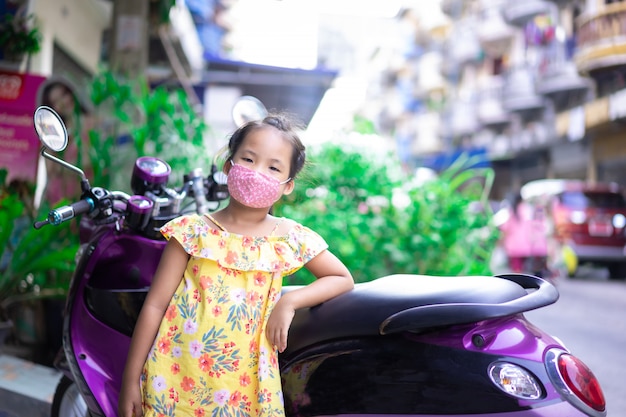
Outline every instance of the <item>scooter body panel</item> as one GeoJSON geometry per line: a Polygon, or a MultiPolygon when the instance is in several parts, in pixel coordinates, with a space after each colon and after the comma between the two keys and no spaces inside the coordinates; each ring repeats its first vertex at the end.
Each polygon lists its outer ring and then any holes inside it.
{"type": "MultiPolygon", "coordinates": [[[[559,342],[527,321],[522,313],[475,322],[381,335],[374,329],[363,329],[367,335],[334,338],[280,354],[286,411],[289,417],[354,416],[476,416],[507,417],[585,415],[563,400],[548,379],[543,361],[545,351],[554,347],[564,349],[559,342]],[[544,391],[540,400],[526,401],[513,398],[495,387],[488,377],[489,365],[498,361],[511,362],[530,370],[540,382],[544,391]]],[[[121,378],[133,328],[165,244],[163,240],[154,240],[111,228],[96,232],[84,253],[70,291],[75,294],[68,303],[64,349],[74,376],[79,375],[83,382],[77,382],[90,409],[109,417],[115,416],[121,378]]],[[[330,306],[299,311],[293,326],[295,336],[307,332],[311,314],[331,314],[335,306],[330,306]]],[[[431,284],[432,297],[450,297],[448,284],[431,284]]],[[[517,297],[516,290],[507,297],[517,297]]],[[[363,323],[371,320],[362,316],[363,323]]],[[[482,278],[475,282],[484,285],[482,278]]]]}
{"type": "MultiPolygon", "coordinates": [[[[369,337],[334,341],[316,346],[281,359],[286,410],[290,416],[313,417],[330,415],[361,416],[432,416],[488,415],[493,416],[549,416],[552,409],[575,410],[572,406],[566,407],[547,376],[543,360],[546,349],[561,346],[553,338],[535,328],[521,316],[501,319],[422,334],[405,333],[383,337],[369,337]],[[499,361],[513,363],[531,371],[544,388],[539,400],[520,400],[506,394],[491,382],[488,375],[490,365],[499,361]],[[475,344],[477,334],[489,341],[480,347],[475,344]]],[[[583,415],[577,411],[566,415],[583,415]]]]}
{"type": "MultiPolygon", "coordinates": [[[[537,409],[534,409],[516,412],[504,413],[472,414],[471,417],[583,417],[588,416],[566,403],[558,403],[537,409]]],[[[315,417],[467,417],[469,414],[424,414],[420,415],[410,414],[350,414],[334,414],[332,415],[319,415],[315,417]]]]}
{"type": "Polygon", "coordinates": [[[160,258],[165,242],[122,232],[110,228],[100,234],[96,233],[84,255],[84,267],[76,269],[81,274],[72,283],[72,291],[75,295],[68,302],[65,326],[64,350],[71,369],[80,371],[71,374],[81,376],[83,383],[78,384],[83,392],[87,387],[90,392],[84,395],[91,410],[101,410],[105,416],[115,416],[120,383],[134,325],[160,258]]]}

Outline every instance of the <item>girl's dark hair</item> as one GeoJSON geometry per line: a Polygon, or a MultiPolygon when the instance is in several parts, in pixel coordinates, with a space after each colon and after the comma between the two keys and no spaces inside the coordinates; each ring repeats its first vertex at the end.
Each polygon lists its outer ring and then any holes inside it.
{"type": "Polygon", "coordinates": [[[293,179],[301,171],[304,166],[306,158],[305,148],[296,131],[301,127],[292,119],[285,114],[281,113],[272,113],[261,120],[248,122],[236,130],[231,136],[228,143],[227,160],[231,159],[239,148],[245,137],[251,132],[268,126],[272,126],[282,132],[283,137],[291,143],[293,148],[289,177],[293,179]]]}

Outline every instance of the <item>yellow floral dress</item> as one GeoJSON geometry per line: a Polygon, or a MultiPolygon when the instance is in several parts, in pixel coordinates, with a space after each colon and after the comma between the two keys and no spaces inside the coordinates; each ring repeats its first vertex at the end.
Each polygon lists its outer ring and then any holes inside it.
{"type": "Polygon", "coordinates": [[[193,214],[180,217],[166,224],[160,231],[167,239],[176,238],[190,256],[184,275],[170,302],[144,367],[142,378],[144,413],[146,417],[176,416],[213,417],[284,416],[283,398],[276,351],[269,343],[265,334],[267,319],[280,295],[283,277],[293,273],[328,247],[326,243],[317,233],[297,223],[286,235],[257,237],[234,234],[212,228],[200,215],[193,214]]]}

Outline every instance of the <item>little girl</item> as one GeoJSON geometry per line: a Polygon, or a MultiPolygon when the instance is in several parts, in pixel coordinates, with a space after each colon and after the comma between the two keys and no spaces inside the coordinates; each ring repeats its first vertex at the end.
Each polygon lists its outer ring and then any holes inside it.
{"type": "Polygon", "coordinates": [[[326,242],[315,232],[291,220],[270,215],[270,208],[280,197],[293,191],[295,177],[305,164],[305,148],[285,117],[272,114],[261,121],[248,122],[230,137],[224,170],[228,175],[229,205],[211,215],[184,215],[170,222],[160,229],[168,241],[135,328],[123,378],[118,409],[120,417],[201,416],[284,416],[281,382],[277,357],[286,348],[288,331],[296,309],[313,306],[352,289],[355,282],[344,264],[328,251],[326,242]],[[283,277],[291,274],[303,266],[318,278],[313,283],[280,296],[283,277]]]}

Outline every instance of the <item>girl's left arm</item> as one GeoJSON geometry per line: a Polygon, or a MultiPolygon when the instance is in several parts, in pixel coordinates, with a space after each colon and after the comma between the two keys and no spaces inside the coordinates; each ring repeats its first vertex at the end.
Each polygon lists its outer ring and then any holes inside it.
{"type": "Polygon", "coordinates": [[[289,327],[297,309],[314,306],[348,291],[354,288],[354,280],[348,269],[337,257],[327,250],[325,250],[308,262],[305,266],[312,274],[316,276],[317,280],[306,286],[289,292],[283,295],[276,304],[269,318],[267,325],[267,336],[270,342],[281,352],[285,350],[287,345],[287,338],[289,327]]]}

